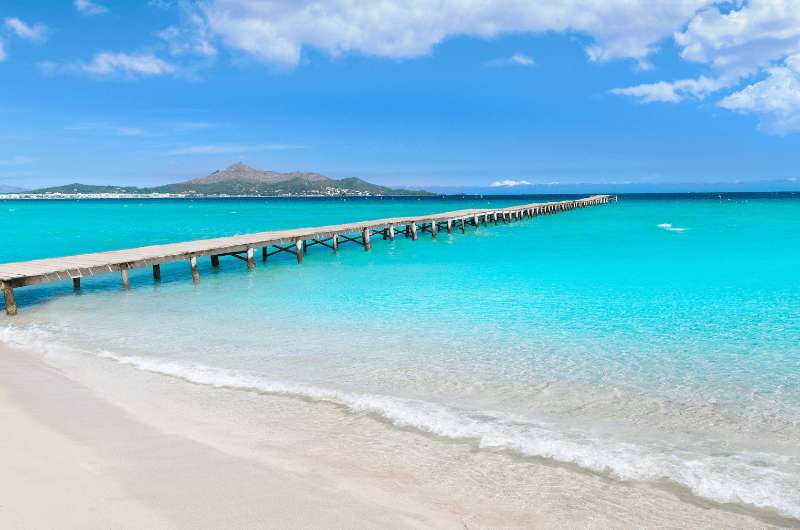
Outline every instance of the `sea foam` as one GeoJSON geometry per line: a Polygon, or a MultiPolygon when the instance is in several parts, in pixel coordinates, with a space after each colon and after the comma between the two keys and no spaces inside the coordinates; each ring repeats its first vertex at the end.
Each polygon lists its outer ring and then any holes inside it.
{"type": "Polygon", "coordinates": [[[674,232],[684,232],[689,229],[680,227],[675,227],[670,223],[662,223],[655,226],[657,226],[657,227],[667,231],[674,232]]]}

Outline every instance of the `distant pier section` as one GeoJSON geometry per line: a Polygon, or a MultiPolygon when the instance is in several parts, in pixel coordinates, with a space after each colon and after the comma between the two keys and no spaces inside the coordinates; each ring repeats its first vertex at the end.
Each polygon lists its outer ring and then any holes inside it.
{"type": "Polygon", "coordinates": [[[71,281],[75,290],[80,291],[82,277],[115,272],[120,273],[122,289],[129,289],[129,270],[151,266],[154,280],[160,282],[161,264],[185,260],[194,282],[199,283],[198,258],[209,257],[212,267],[218,267],[220,257],[231,257],[245,262],[249,271],[255,269],[258,252],[263,263],[271,256],[283,252],[296,255],[297,264],[301,263],[308,248],[318,244],[337,252],[341,243],[356,243],[368,251],[371,247],[372,238],[377,236],[385,240],[393,240],[399,236],[415,240],[424,232],[435,238],[440,231],[451,233],[455,230],[464,233],[469,226],[515,222],[527,218],[608,203],[614,197],[607,195],[597,195],[580,199],[528,204],[501,209],[470,209],[418,216],[390,218],[336,225],[255,233],[243,235],[192,241],[13,263],[0,263],[0,285],[4,294],[6,314],[17,315],[17,307],[14,292],[16,288],[38,284],[60,281],[71,281]]]}

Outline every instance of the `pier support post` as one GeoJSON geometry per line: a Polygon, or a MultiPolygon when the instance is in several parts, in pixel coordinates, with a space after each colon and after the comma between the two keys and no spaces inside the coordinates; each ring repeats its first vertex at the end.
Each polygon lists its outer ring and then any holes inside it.
{"type": "Polygon", "coordinates": [[[450,234],[452,233],[452,224],[453,224],[451,219],[448,219],[446,222],[446,229],[449,235],[450,234]]]}
{"type": "Polygon", "coordinates": [[[216,268],[219,267],[219,256],[215,255],[211,255],[210,258],[212,267],[216,268]]]}
{"type": "Polygon", "coordinates": [[[191,271],[192,279],[195,284],[199,283],[200,278],[199,276],[199,272],[197,264],[197,258],[193,256],[189,258],[190,267],[191,271]]]}
{"type": "Polygon", "coordinates": [[[160,264],[156,264],[152,266],[153,274],[154,281],[159,282],[160,282],[161,278],[161,271],[160,264]]]}
{"type": "Polygon", "coordinates": [[[128,290],[130,286],[129,285],[129,277],[128,270],[127,266],[123,266],[120,271],[121,275],[122,282],[123,288],[124,290],[128,290]]]}
{"type": "Polygon", "coordinates": [[[474,215],[472,221],[472,223],[474,227],[478,227],[479,223],[478,215],[474,215]]]}
{"type": "Polygon", "coordinates": [[[365,250],[365,251],[369,251],[371,248],[371,240],[370,236],[371,236],[369,227],[362,230],[362,237],[365,250]]]}
{"type": "Polygon", "coordinates": [[[436,238],[437,236],[438,231],[437,220],[436,222],[435,220],[431,222],[431,232],[432,238],[436,238]]]}
{"type": "Polygon", "coordinates": [[[463,235],[464,232],[465,234],[465,221],[463,218],[459,220],[460,229],[463,235]]]}
{"type": "Polygon", "coordinates": [[[267,262],[268,258],[268,248],[266,247],[262,247],[261,251],[262,255],[262,262],[267,262]]]}
{"type": "Polygon", "coordinates": [[[332,244],[332,248],[334,252],[338,252],[338,235],[333,235],[331,238],[332,244]]]}
{"type": "Polygon", "coordinates": [[[6,308],[6,314],[10,316],[17,315],[17,307],[14,295],[14,291],[12,286],[4,284],[3,286],[3,290],[6,308]]]}
{"type": "Polygon", "coordinates": [[[409,226],[411,233],[412,240],[416,240],[418,239],[416,223],[412,222],[409,226]]]}
{"type": "Polygon", "coordinates": [[[298,239],[295,243],[296,247],[296,251],[297,263],[301,265],[303,258],[304,251],[303,253],[304,247],[303,241],[302,239],[298,239]]]}
{"type": "Polygon", "coordinates": [[[393,224],[390,224],[388,228],[388,232],[389,238],[391,241],[394,241],[395,237],[395,228],[393,224]]]}
{"type": "Polygon", "coordinates": [[[499,213],[495,212],[493,214],[493,220],[495,225],[499,224],[498,223],[498,214],[499,213]]]}
{"type": "Polygon", "coordinates": [[[255,268],[254,249],[253,247],[249,247],[247,250],[247,266],[248,270],[252,271],[255,268]]]}
{"type": "Polygon", "coordinates": [[[72,280],[73,286],[73,290],[76,292],[80,292],[81,288],[81,277],[73,277],[72,280]]]}

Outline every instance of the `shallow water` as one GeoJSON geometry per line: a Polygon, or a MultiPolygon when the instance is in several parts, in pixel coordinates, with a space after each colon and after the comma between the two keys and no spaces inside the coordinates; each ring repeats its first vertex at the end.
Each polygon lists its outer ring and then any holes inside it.
{"type": "MultiPolygon", "coordinates": [[[[566,462],[619,479],[671,482],[710,500],[763,508],[800,519],[800,287],[795,277],[800,263],[800,200],[792,196],[732,196],[726,198],[622,197],[619,203],[428,239],[376,242],[369,254],[355,246],[342,246],[338,255],[316,246],[299,268],[288,255],[248,273],[237,259],[224,259],[218,272],[201,263],[201,285],[193,287],[186,264],[164,266],[162,284],[153,287],[148,270],[132,274],[132,291],[121,292],[117,275],[85,279],[82,296],[68,296],[70,285],[18,289],[19,317],[0,319],[0,339],[53,351],[64,347],[213,386],[252,388],[341,403],[352,411],[377,413],[399,426],[412,427],[444,437],[474,439],[482,446],[566,462]]],[[[531,199],[477,200],[230,200],[200,201],[0,202],[0,233],[11,234],[0,262],[279,228],[532,201],[531,199]]]]}

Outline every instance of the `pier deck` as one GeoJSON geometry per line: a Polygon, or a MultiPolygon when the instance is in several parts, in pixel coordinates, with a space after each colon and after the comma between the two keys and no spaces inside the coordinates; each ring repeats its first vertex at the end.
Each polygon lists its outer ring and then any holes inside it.
{"type": "Polygon", "coordinates": [[[343,224],[254,233],[242,235],[69,256],[12,263],[0,263],[0,286],[3,290],[7,315],[16,315],[17,309],[13,289],[25,286],[71,279],[76,290],[80,289],[81,277],[120,271],[123,288],[128,289],[128,271],[135,268],[152,267],[155,281],[160,280],[160,264],[187,259],[194,282],[200,281],[196,258],[210,256],[212,266],[218,266],[220,256],[230,256],[245,261],[251,271],[255,266],[255,251],[261,249],[261,260],[266,262],[269,256],[282,252],[294,254],[300,264],[307,247],[319,244],[337,251],[340,243],[351,242],[362,245],[368,251],[371,247],[371,238],[376,235],[393,240],[398,234],[416,240],[419,232],[426,232],[435,237],[440,230],[464,230],[467,225],[507,222],[589,206],[608,203],[611,197],[607,195],[598,195],[580,199],[541,203],[534,203],[500,209],[469,209],[426,215],[389,218],[343,224]]]}

